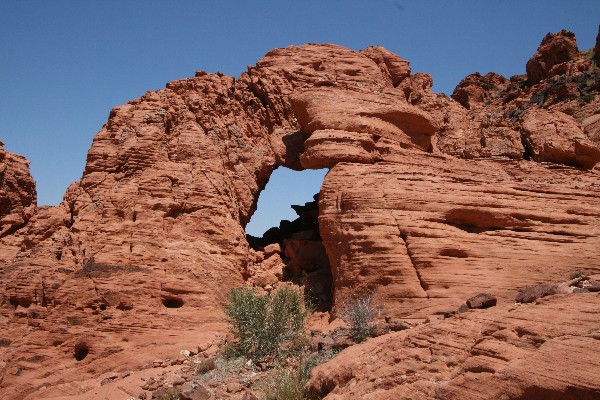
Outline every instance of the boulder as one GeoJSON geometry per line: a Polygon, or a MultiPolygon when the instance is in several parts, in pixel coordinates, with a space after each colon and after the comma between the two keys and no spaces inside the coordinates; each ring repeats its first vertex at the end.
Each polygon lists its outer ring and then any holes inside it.
{"type": "Polygon", "coordinates": [[[533,109],[527,111],[523,117],[523,141],[529,154],[533,160],[567,164],[589,169],[593,168],[600,160],[600,144],[591,141],[582,130],[574,118],[558,111],[537,110],[533,109]]]}
{"type": "Polygon", "coordinates": [[[207,400],[211,398],[211,394],[207,389],[200,385],[192,383],[185,383],[179,387],[179,400],[207,400]]]}
{"type": "Polygon", "coordinates": [[[281,247],[278,243],[273,243],[266,246],[265,247],[263,251],[265,257],[268,258],[272,255],[275,254],[279,254],[282,252],[281,247]]]}
{"type": "Polygon", "coordinates": [[[487,293],[480,293],[470,298],[466,302],[467,306],[471,309],[482,309],[491,307],[495,306],[497,302],[497,298],[487,293]]]}
{"type": "Polygon", "coordinates": [[[539,284],[535,285],[529,286],[521,290],[516,296],[515,301],[519,303],[531,303],[535,301],[540,298],[555,294],[557,293],[557,286],[549,284],[539,284]]]}
{"type": "Polygon", "coordinates": [[[590,280],[589,285],[589,286],[585,287],[591,292],[600,292],[600,282],[594,280],[590,280]]]}
{"type": "Polygon", "coordinates": [[[395,332],[401,331],[407,329],[411,329],[412,325],[405,321],[399,320],[395,318],[391,317],[386,317],[386,319],[385,320],[388,326],[390,331],[395,332]]]}

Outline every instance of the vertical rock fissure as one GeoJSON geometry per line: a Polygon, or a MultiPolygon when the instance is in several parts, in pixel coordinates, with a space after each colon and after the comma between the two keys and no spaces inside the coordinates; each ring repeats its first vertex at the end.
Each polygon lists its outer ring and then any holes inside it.
{"type": "Polygon", "coordinates": [[[405,245],[407,254],[415,271],[418,280],[421,287],[425,292],[427,296],[427,298],[429,298],[429,294],[427,292],[427,285],[423,282],[422,278],[418,269],[411,250],[410,251],[408,240],[408,236],[407,234],[402,232],[402,231],[397,224],[400,233],[400,237],[403,241],[405,245]]]}
{"type": "MultiPolygon", "coordinates": [[[[418,281],[420,286],[425,293],[427,298],[429,298],[429,294],[427,292],[427,284],[425,284],[420,274],[413,256],[412,252],[409,247],[408,239],[408,235],[401,229],[400,224],[396,217],[393,213],[390,213],[391,217],[394,219],[395,225],[398,230],[398,234],[400,238],[403,242],[405,246],[407,255],[415,272],[418,281]]],[[[384,191],[382,199],[388,204],[386,195],[384,191]]],[[[392,209],[388,205],[387,209],[392,209]]]]}
{"type": "Polygon", "coordinates": [[[524,150],[522,154],[523,158],[524,159],[529,161],[532,160],[533,151],[530,144],[522,134],[520,139],[524,150]]]}

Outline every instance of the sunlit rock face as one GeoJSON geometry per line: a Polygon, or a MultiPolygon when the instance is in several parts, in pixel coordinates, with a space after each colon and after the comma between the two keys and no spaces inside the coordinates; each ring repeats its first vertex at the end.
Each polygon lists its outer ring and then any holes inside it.
{"type": "Polygon", "coordinates": [[[60,206],[35,208],[35,189],[24,159],[1,151],[0,312],[1,397],[39,399],[60,396],[94,397],[102,375],[114,370],[138,370],[159,358],[173,357],[179,350],[207,343],[224,330],[225,322],[221,307],[230,288],[275,278],[274,286],[287,275],[278,272],[284,256],[300,265],[299,271],[311,270],[310,259],[331,267],[327,286],[313,279],[325,304],[335,306],[337,298],[356,288],[375,291],[387,314],[418,317],[460,305],[473,292],[485,289],[506,302],[520,286],[565,276],[580,264],[593,272],[600,269],[599,178],[594,166],[598,161],[597,102],[587,100],[598,94],[596,65],[579,60],[579,53],[568,52],[569,60],[554,60],[550,71],[566,71],[561,75],[543,72],[539,79],[470,76],[458,87],[453,99],[431,92],[431,76],[411,73],[408,62],[379,46],[356,52],[339,46],[312,44],[273,50],[237,78],[201,72],[113,109],[90,148],[82,179],[69,187],[60,206]],[[289,251],[268,263],[248,246],[244,229],[271,174],[278,165],[296,169],[330,167],[318,200],[318,239],[290,238],[289,251]],[[258,264],[262,275],[252,274],[258,264]]]}
{"type": "Polygon", "coordinates": [[[598,375],[600,364],[596,351],[600,350],[600,344],[596,321],[588,314],[599,305],[597,294],[580,295],[572,294],[554,296],[542,299],[535,304],[520,307],[505,303],[489,309],[472,311],[450,318],[423,324],[401,332],[396,332],[369,340],[364,344],[347,348],[330,362],[315,369],[307,386],[309,393],[326,399],[349,398],[398,399],[409,398],[423,400],[439,398],[481,400],[512,399],[539,399],[592,400],[598,397],[600,386],[598,375]]]}
{"type": "Polygon", "coordinates": [[[9,152],[4,149],[4,143],[0,140],[0,238],[11,234],[26,224],[31,217],[35,210],[36,204],[36,194],[35,183],[32,178],[29,171],[29,162],[23,157],[9,152]]]}
{"type": "Polygon", "coordinates": [[[390,313],[427,315],[459,307],[472,294],[483,291],[490,291],[507,301],[512,301],[515,290],[526,282],[560,281],[571,274],[577,265],[597,271],[600,257],[600,218],[597,212],[599,191],[597,172],[586,172],[569,167],[555,168],[525,161],[480,159],[468,161],[416,152],[390,155],[374,164],[339,163],[326,176],[321,192],[320,226],[323,239],[331,261],[336,296],[357,288],[375,291],[380,294],[390,313]]]}

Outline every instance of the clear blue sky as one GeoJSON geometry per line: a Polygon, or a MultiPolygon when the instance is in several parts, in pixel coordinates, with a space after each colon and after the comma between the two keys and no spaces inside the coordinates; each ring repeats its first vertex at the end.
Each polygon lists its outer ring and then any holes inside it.
{"type": "MultiPolygon", "coordinates": [[[[110,109],[152,90],[163,88],[168,81],[192,76],[197,69],[237,76],[272,48],[310,42],[339,44],[357,50],[373,45],[381,45],[411,61],[413,71],[433,74],[434,90],[450,94],[457,83],[469,73],[494,71],[507,76],[524,73],[526,63],[545,34],[565,28],[575,31],[581,50],[593,47],[600,20],[600,1],[596,0],[348,0],[344,1],[324,0],[187,1],[127,0],[0,0],[0,136],[9,151],[21,154],[31,160],[31,171],[37,183],[38,204],[58,204],[68,184],[81,177],[87,152],[93,137],[106,120],[110,109]]],[[[315,173],[291,178],[284,176],[282,182],[291,180],[304,197],[293,191],[285,191],[296,197],[288,200],[281,191],[270,199],[260,199],[270,210],[269,215],[279,220],[276,204],[304,203],[317,191],[323,174],[315,173]]],[[[254,233],[263,233],[253,218],[254,233]]]]}

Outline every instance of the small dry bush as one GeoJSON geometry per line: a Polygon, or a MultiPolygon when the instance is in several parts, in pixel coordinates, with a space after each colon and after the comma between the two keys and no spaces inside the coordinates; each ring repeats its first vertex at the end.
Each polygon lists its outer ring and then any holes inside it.
{"type": "Polygon", "coordinates": [[[195,367],[194,371],[195,375],[200,375],[205,374],[210,371],[215,369],[216,368],[215,359],[213,358],[210,358],[202,360],[195,365],[195,367]]]}
{"type": "Polygon", "coordinates": [[[262,385],[261,389],[264,400],[302,400],[306,398],[305,393],[306,385],[310,377],[312,369],[334,358],[338,353],[332,350],[322,352],[309,354],[305,348],[303,353],[297,354],[295,358],[287,359],[288,363],[285,365],[279,365],[274,369],[272,374],[262,385]]]}
{"type": "Polygon", "coordinates": [[[248,365],[248,360],[243,357],[231,357],[219,356],[214,359],[213,363],[214,367],[203,373],[197,373],[196,378],[197,382],[211,386],[217,386],[222,384],[229,379],[233,377],[237,377],[241,376],[248,365]]]}
{"type": "Polygon", "coordinates": [[[380,313],[380,309],[375,303],[375,294],[371,292],[362,293],[354,292],[343,298],[337,312],[338,316],[350,325],[349,336],[358,343],[362,342],[371,336],[374,326],[374,322],[378,317],[380,313]]]}
{"type": "Polygon", "coordinates": [[[158,399],[159,400],[178,400],[180,399],[178,391],[175,387],[171,387],[167,389],[166,389],[158,399]]]}
{"type": "Polygon", "coordinates": [[[238,341],[233,343],[229,351],[236,355],[242,355],[254,360],[267,356],[277,354],[283,342],[292,340],[303,335],[306,322],[311,311],[310,307],[306,305],[302,291],[295,287],[285,285],[280,287],[270,294],[261,294],[250,288],[236,288],[231,291],[225,310],[226,315],[231,326],[231,331],[238,341]]]}
{"type": "Polygon", "coordinates": [[[274,371],[273,375],[263,384],[262,391],[264,400],[279,400],[283,399],[290,400],[304,400],[305,387],[310,375],[311,365],[303,360],[301,360],[298,365],[289,367],[277,367],[274,371]]]}

